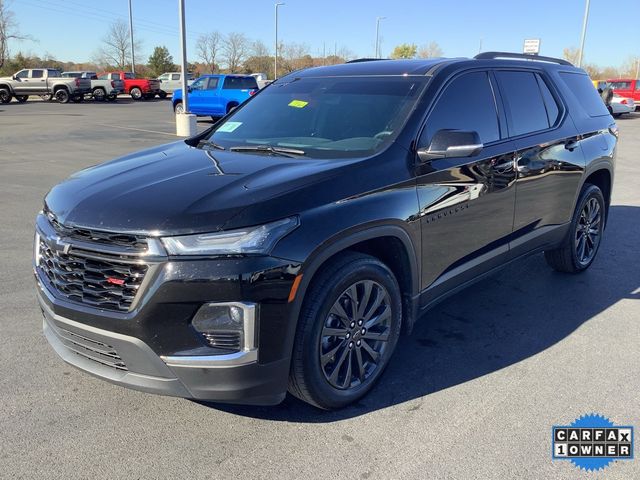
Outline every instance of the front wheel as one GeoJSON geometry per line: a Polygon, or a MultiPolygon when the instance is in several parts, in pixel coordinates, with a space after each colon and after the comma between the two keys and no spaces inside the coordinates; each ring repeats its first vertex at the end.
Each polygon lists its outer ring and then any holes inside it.
{"type": "Polygon", "coordinates": [[[350,252],[334,260],[324,268],[313,281],[305,296],[294,343],[289,385],[289,391],[302,400],[323,409],[341,408],[359,399],[369,392],[384,370],[390,359],[399,338],[402,312],[400,291],[396,278],[387,266],[375,258],[354,252],[350,252]]]}
{"type": "Polygon", "coordinates": [[[160,91],[159,95],[158,93],[160,99],[166,99],[167,97],[167,92],[163,91],[160,91]]]}
{"type": "Polygon", "coordinates": [[[179,101],[174,104],[174,112],[177,114],[182,114],[185,112],[183,103],[180,101],[179,101]]]}
{"type": "Polygon", "coordinates": [[[21,103],[25,103],[28,99],[28,95],[20,95],[15,97],[18,102],[21,103]]]}
{"type": "Polygon", "coordinates": [[[133,87],[130,91],[130,96],[131,96],[133,100],[141,100],[143,95],[141,89],[137,87],[133,87]]]}
{"type": "Polygon", "coordinates": [[[544,251],[546,261],[554,270],[569,273],[578,273],[587,269],[593,262],[598,252],[602,237],[606,220],[606,205],[601,189],[595,185],[585,184],[582,190],[576,206],[567,237],[557,249],[544,251]]]}

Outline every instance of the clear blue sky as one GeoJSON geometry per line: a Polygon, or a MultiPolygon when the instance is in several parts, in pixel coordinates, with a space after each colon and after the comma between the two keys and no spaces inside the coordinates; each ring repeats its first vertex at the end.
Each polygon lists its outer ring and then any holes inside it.
{"type": "MultiPolygon", "coordinates": [[[[329,54],[335,45],[347,47],[358,56],[372,56],[374,52],[376,16],[388,17],[381,22],[382,54],[387,55],[395,45],[405,42],[421,45],[433,41],[439,42],[446,56],[474,56],[478,51],[481,38],[483,50],[521,51],[524,38],[542,38],[541,55],[561,56],[563,47],[579,45],[585,0],[354,0],[286,0],[286,5],[280,8],[280,38],[285,42],[307,43],[313,55],[321,55],[324,43],[329,54]]],[[[48,53],[62,61],[87,61],[91,59],[110,23],[118,17],[128,20],[128,0],[91,1],[85,0],[4,0],[14,12],[22,33],[33,35],[37,42],[25,41],[11,45],[12,50],[41,55],[48,53]]],[[[619,66],[631,55],[640,56],[640,0],[618,0],[611,2],[592,0],[584,61],[605,66],[619,66]]],[[[258,0],[186,0],[187,10],[186,14],[190,60],[195,60],[194,40],[202,33],[217,30],[223,33],[234,31],[244,32],[250,39],[259,39],[272,46],[274,1],[258,0]]],[[[134,30],[142,42],[141,61],[146,59],[156,45],[166,45],[177,62],[179,55],[177,0],[133,0],[134,30]]]]}

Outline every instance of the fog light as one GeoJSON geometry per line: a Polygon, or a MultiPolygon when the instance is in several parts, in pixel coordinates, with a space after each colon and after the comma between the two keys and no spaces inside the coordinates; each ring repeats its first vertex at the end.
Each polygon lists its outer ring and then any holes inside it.
{"type": "Polygon", "coordinates": [[[230,351],[251,350],[254,346],[254,314],[255,306],[250,304],[234,303],[210,303],[202,306],[192,320],[193,327],[201,334],[208,345],[212,347],[230,351]]]}

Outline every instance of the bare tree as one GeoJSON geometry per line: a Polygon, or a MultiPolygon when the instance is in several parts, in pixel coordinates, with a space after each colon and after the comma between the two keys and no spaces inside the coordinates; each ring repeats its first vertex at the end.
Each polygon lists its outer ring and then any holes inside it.
{"type": "Polygon", "coordinates": [[[443,56],[443,52],[441,48],[437,42],[433,41],[428,44],[421,46],[418,51],[418,57],[423,59],[432,58],[437,58],[443,56]]]}
{"type": "Polygon", "coordinates": [[[281,53],[283,61],[283,65],[282,66],[286,73],[303,68],[307,67],[308,59],[305,57],[309,57],[309,46],[305,44],[290,43],[284,45],[281,53]]]}
{"type": "Polygon", "coordinates": [[[245,35],[241,33],[233,32],[227,35],[223,42],[223,55],[229,71],[233,73],[238,71],[248,52],[249,43],[245,35]]]}
{"type": "Polygon", "coordinates": [[[5,62],[9,57],[9,48],[8,46],[9,40],[21,40],[29,38],[29,37],[21,35],[18,31],[17,26],[17,22],[15,21],[14,14],[2,0],[0,0],[0,67],[1,69],[5,62]]]}
{"type": "Polygon", "coordinates": [[[577,64],[580,54],[578,48],[574,47],[567,47],[563,49],[563,58],[573,64],[577,64]]]}
{"type": "Polygon", "coordinates": [[[216,61],[220,53],[222,41],[222,37],[220,33],[216,31],[213,31],[207,34],[201,35],[198,39],[196,48],[197,50],[197,54],[199,58],[206,66],[210,73],[215,73],[219,67],[216,61]]]}
{"type": "Polygon", "coordinates": [[[260,40],[255,40],[251,45],[251,55],[255,57],[267,57],[271,56],[271,52],[264,42],[260,40]]]}
{"type": "MultiPolygon", "coordinates": [[[[111,24],[107,33],[103,40],[103,46],[99,49],[96,61],[103,65],[112,65],[120,69],[125,69],[130,62],[131,55],[130,36],[129,26],[124,20],[118,19],[111,24]]],[[[139,52],[141,44],[137,41],[134,41],[134,49],[139,52]]]]}

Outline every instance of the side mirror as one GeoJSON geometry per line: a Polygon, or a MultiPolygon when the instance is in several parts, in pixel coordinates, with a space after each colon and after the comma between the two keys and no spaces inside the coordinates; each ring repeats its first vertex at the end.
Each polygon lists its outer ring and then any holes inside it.
{"type": "Polygon", "coordinates": [[[17,80],[18,79],[16,75],[12,75],[12,79],[15,80],[17,80]]]}
{"type": "Polygon", "coordinates": [[[456,157],[470,157],[476,155],[483,149],[483,145],[477,132],[473,131],[465,131],[444,129],[436,132],[431,141],[428,147],[418,149],[417,154],[422,162],[428,162],[434,159],[456,157]]]}

